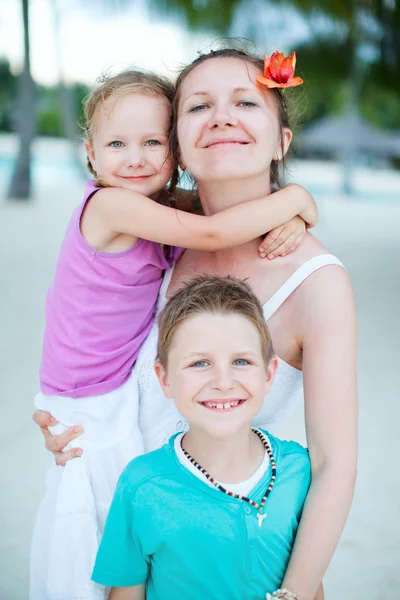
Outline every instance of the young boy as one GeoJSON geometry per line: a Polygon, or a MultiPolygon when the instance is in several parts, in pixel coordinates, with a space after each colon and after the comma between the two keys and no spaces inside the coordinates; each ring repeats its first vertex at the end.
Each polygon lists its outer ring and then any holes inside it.
{"type": "MultiPolygon", "coordinates": [[[[163,448],[133,460],[121,475],[110,510],[93,574],[94,581],[113,587],[109,600],[265,600],[266,594],[275,592],[283,580],[310,481],[310,464],[307,450],[296,443],[280,441],[263,430],[252,429],[251,424],[272,384],[277,365],[260,304],[247,284],[236,279],[201,275],[170,299],[160,316],[158,359],[155,368],[165,395],[174,400],[178,409],[188,422],[189,432],[176,434],[163,448]]],[[[285,591],[275,595],[280,598],[297,598],[285,591]]]]}

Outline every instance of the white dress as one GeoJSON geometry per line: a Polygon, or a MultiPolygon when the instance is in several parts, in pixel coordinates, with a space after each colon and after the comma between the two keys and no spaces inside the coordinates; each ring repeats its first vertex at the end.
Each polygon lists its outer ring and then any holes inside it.
{"type": "MultiPolygon", "coordinates": [[[[141,348],[134,370],[136,374],[139,387],[139,426],[143,436],[145,452],[151,451],[163,445],[175,432],[185,430],[187,423],[175,407],[173,400],[166,398],[163,394],[153,368],[157,350],[158,327],[156,318],[152,328],[141,348]]],[[[279,364],[272,388],[266,397],[263,407],[254,420],[253,425],[267,430],[276,435],[284,422],[303,398],[303,380],[302,371],[298,370],[279,358],[279,364]]],[[[320,268],[329,265],[343,265],[334,255],[324,254],[311,259],[299,267],[295,272],[270,299],[263,307],[266,323],[290,295],[306,278],[320,268]]],[[[156,315],[158,315],[167,302],[166,294],[173,274],[173,268],[166,272],[159,294],[156,315]]]]}
{"type": "MultiPolygon", "coordinates": [[[[154,371],[157,345],[158,328],[157,319],[141,349],[130,380],[109,398],[87,399],[91,409],[82,414],[84,406],[80,400],[73,415],[68,407],[68,422],[63,417],[60,401],[53,405],[41,404],[41,408],[49,410],[64,424],[57,427],[64,429],[72,424],[83,424],[86,432],[91,430],[90,442],[86,435],[74,440],[70,445],[84,448],[83,457],[69,462],[66,468],[53,466],[48,473],[47,492],[40,509],[36,523],[32,547],[30,600],[105,600],[108,595],[107,589],[91,581],[91,574],[106,515],[117,477],[129,461],[141,451],[142,438],[145,452],[160,448],[176,431],[184,431],[188,425],[176,409],[172,400],[165,398],[154,371]],[[102,416],[101,422],[106,422],[108,426],[100,428],[94,416],[102,416]],[[137,428],[137,392],[139,396],[139,432],[137,428]],[[94,401],[98,403],[94,412],[92,405],[94,401]]],[[[303,373],[279,358],[279,365],[273,386],[260,412],[254,420],[254,425],[276,434],[284,421],[303,397],[303,373]]],[[[264,306],[264,314],[267,321],[296,288],[313,272],[326,265],[342,265],[333,255],[321,255],[310,260],[299,268],[264,306]]],[[[165,275],[158,299],[157,315],[166,303],[166,294],[173,272],[171,268],[165,275]]]]}

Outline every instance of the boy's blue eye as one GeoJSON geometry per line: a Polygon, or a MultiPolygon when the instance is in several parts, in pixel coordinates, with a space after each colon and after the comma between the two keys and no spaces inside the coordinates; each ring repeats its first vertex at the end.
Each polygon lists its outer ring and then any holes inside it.
{"type": "Polygon", "coordinates": [[[236,359],[234,362],[235,365],[240,366],[244,366],[249,364],[249,362],[245,359],[236,359]]]}
{"type": "Polygon", "coordinates": [[[144,144],[151,147],[153,147],[161,144],[160,143],[158,140],[149,140],[144,144]]]}
{"type": "Polygon", "coordinates": [[[208,365],[207,361],[203,360],[199,360],[192,364],[193,368],[194,367],[200,368],[208,365]]]}
{"type": "Polygon", "coordinates": [[[111,148],[112,147],[119,148],[123,147],[123,143],[120,141],[117,140],[110,143],[111,148]]]}

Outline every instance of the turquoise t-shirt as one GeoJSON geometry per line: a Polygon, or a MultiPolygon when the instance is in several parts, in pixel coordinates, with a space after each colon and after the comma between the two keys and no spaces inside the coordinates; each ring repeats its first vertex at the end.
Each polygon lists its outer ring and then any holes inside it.
{"type": "MultiPolygon", "coordinates": [[[[303,505],[310,483],[310,463],[307,450],[296,443],[282,441],[267,433],[276,460],[277,474],[275,485],[264,509],[267,517],[259,528],[256,509],[247,503],[229,496],[199,479],[180,463],[175,453],[173,442],[175,436],[162,448],[134,459],[125,469],[119,480],[107,520],[92,577],[94,581],[109,586],[134,586],[147,581],[147,600],[264,600],[267,592],[271,593],[280,586],[289,560],[303,505]]],[[[271,466],[249,495],[258,502],[262,499],[271,478],[271,466]]]]}

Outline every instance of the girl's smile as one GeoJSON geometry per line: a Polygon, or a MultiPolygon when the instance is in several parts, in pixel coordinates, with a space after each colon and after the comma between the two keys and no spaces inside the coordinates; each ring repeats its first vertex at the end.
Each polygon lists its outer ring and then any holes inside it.
{"type": "Polygon", "coordinates": [[[120,97],[112,104],[106,102],[98,109],[92,142],[85,141],[86,151],[99,178],[112,187],[120,187],[134,191],[155,199],[171,177],[173,164],[169,156],[168,135],[169,107],[162,98],[136,93],[131,93],[120,97]]]}

